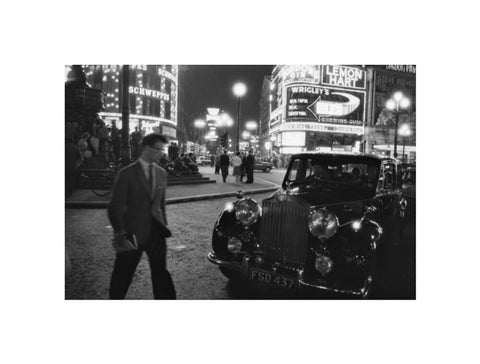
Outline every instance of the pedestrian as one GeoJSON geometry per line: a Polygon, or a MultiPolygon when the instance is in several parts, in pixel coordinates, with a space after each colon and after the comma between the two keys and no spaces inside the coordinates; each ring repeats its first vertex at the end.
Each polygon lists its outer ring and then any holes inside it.
{"type": "Polygon", "coordinates": [[[139,159],[120,171],[114,184],[111,200],[108,206],[108,216],[114,232],[114,247],[116,251],[116,257],[110,285],[110,299],[123,299],[127,292],[138,264],[143,253],[146,252],[150,266],[154,297],[156,299],[176,299],[175,287],[166,266],[166,238],[172,235],[167,226],[167,221],[165,207],[165,197],[167,182],[167,174],[164,169],[155,164],[161,158],[164,147],[167,143],[167,139],[161,134],[149,134],[142,139],[141,143],[143,150],[139,159]]]}
{"type": "Polygon", "coordinates": [[[251,149],[250,149],[247,157],[246,158],[246,165],[245,169],[246,171],[247,179],[246,183],[250,184],[253,183],[253,174],[255,162],[255,158],[253,154],[253,150],[251,149]]]}
{"type": "Polygon", "coordinates": [[[117,129],[115,133],[113,127],[112,129],[111,144],[113,149],[113,153],[117,162],[120,158],[121,142],[121,135],[120,130],[117,129]]]}
{"type": "Polygon", "coordinates": [[[220,156],[218,153],[215,157],[215,174],[219,174],[220,170],[220,156]]]}
{"type": "Polygon", "coordinates": [[[232,159],[233,172],[233,176],[235,176],[235,180],[238,185],[240,183],[240,179],[241,171],[242,160],[240,157],[240,152],[237,151],[235,156],[232,159]]]}
{"type": "Polygon", "coordinates": [[[76,182],[77,170],[81,161],[82,157],[78,148],[74,146],[72,138],[67,138],[65,146],[65,193],[66,197],[71,196],[76,186],[76,182]]]}
{"type": "Polygon", "coordinates": [[[228,156],[226,148],[223,153],[220,157],[220,159],[219,163],[222,176],[223,182],[226,183],[227,176],[228,174],[228,170],[230,162],[230,158],[228,156]]]}
{"type": "Polygon", "coordinates": [[[176,156],[178,157],[174,160],[173,167],[174,171],[179,173],[186,174],[188,173],[188,169],[183,160],[184,159],[184,155],[183,152],[180,156],[176,156]]]}
{"type": "Polygon", "coordinates": [[[140,150],[139,145],[142,137],[140,132],[136,126],[134,132],[132,132],[131,136],[132,156],[135,160],[136,159],[138,158],[140,154],[140,150]]]}
{"type": "Polygon", "coordinates": [[[243,179],[246,174],[246,166],[247,160],[246,162],[246,157],[245,153],[242,153],[242,158],[241,156],[242,161],[241,170],[240,178],[240,182],[243,182],[243,179]]]}
{"type": "Polygon", "coordinates": [[[105,161],[108,162],[116,162],[117,160],[114,153],[113,145],[110,139],[107,139],[106,143],[104,144],[105,154],[105,161]]]}
{"type": "Polygon", "coordinates": [[[92,156],[92,152],[88,149],[89,147],[89,143],[88,141],[90,137],[90,133],[86,132],[81,135],[81,137],[77,144],[77,148],[78,148],[82,157],[82,160],[86,168],[87,166],[88,168],[88,161],[92,156]]]}
{"type": "Polygon", "coordinates": [[[89,143],[92,149],[94,155],[98,155],[99,153],[99,139],[94,135],[92,135],[89,140],[89,143]]]}
{"type": "Polygon", "coordinates": [[[105,153],[106,150],[105,145],[107,143],[108,139],[108,131],[104,122],[100,119],[98,119],[97,122],[96,133],[97,137],[99,140],[99,153],[101,154],[105,153]]]}

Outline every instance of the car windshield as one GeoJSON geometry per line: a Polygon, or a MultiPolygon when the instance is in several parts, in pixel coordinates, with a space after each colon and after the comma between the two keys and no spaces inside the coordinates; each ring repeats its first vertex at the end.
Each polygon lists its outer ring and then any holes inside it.
{"type": "Polygon", "coordinates": [[[348,188],[363,192],[370,193],[374,191],[377,185],[380,162],[375,160],[370,160],[359,158],[331,156],[317,156],[308,158],[297,158],[293,160],[287,176],[286,181],[290,187],[299,186],[323,186],[329,190],[342,189],[348,188]]]}

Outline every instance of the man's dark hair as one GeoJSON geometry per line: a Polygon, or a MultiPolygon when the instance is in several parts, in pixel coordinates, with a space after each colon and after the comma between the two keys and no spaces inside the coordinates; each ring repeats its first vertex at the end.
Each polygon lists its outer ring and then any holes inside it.
{"type": "Polygon", "coordinates": [[[151,133],[153,134],[149,134],[142,138],[141,143],[142,147],[148,146],[153,147],[155,143],[160,142],[167,144],[168,142],[167,138],[164,136],[160,134],[151,133]]]}

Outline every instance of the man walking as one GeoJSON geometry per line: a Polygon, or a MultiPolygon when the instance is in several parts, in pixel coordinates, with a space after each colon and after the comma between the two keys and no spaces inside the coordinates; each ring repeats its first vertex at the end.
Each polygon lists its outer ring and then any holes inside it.
{"type": "Polygon", "coordinates": [[[223,153],[220,157],[220,163],[219,161],[222,176],[224,184],[225,182],[226,184],[226,179],[228,174],[228,170],[230,162],[230,160],[227,154],[227,150],[225,149],[223,153]]]}
{"type": "Polygon", "coordinates": [[[251,149],[250,149],[247,157],[246,158],[246,171],[247,179],[246,183],[250,184],[253,183],[253,175],[255,160],[255,158],[253,154],[253,150],[251,149]]]}
{"type": "Polygon", "coordinates": [[[175,299],[176,295],[171,276],[166,267],[166,240],[171,234],[168,228],[165,207],[165,197],[167,181],[167,172],[155,164],[160,158],[167,140],[164,136],[157,134],[149,134],[141,140],[142,152],[138,160],[120,171],[115,182],[110,203],[108,207],[108,216],[114,231],[114,247],[117,252],[110,286],[110,299],[123,299],[127,292],[143,252],[145,251],[149,260],[154,295],[155,299],[175,299]]]}

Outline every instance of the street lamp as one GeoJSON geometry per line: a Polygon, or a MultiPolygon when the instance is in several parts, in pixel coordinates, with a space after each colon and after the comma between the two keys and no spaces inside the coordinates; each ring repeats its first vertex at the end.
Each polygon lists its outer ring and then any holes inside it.
{"type": "Polygon", "coordinates": [[[402,124],[398,131],[399,135],[403,137],[403,146],[402,161],[405,162],[405,145],[406,137],[410,136],[411,134],[411,130],[409,124],[405,123],[403,124],[402,124]]]}
{"type": "MultiPolygon", "coordinates": [[[[206,125],[206,121],[200,118],[199,118],[195,120],[194,123],[195,128],[200,129],[204,129],[206,125]]],[[[198,131],[197,134],[197,144],[198,144],[200,137],[200,131],[198,131]]]]}
{"type": "Polygon", "coordinates": [[[247,90],[245,84],[241,82],[237,82],[233,87],[233,92],[235,96],[236,96],[238,100],[237,105],[237,118],[236,139],[236,150],[238,153],[239,149],[240,126],[240,119],[241,101],[241,97],[245,95],[247,90]]]}
{"type": "Polygon", "coordinates": [[[400,109],[407,109],[410,105],[410,100],[404,96],[402,92],[398,91],[385,103],[388,110],[395,111],[396,116],[395,120],[395,124],[394,147],[394,157],[397,158],[397,147],[398,129],[398,125],[400,109]]]}
{"type": "Polygon", "coordinates": [[[255,135],[258,133],[256,133],[258,125],[256,121],[247,121],[245,125],[245,127],[246,129],[251,131],[255,130],[255,135]]]}

